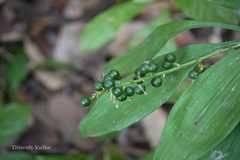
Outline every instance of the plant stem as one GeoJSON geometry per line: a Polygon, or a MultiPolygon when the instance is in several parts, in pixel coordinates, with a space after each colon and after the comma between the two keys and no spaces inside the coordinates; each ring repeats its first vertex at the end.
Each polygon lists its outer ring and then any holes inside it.
{"type": "Polygon", "coordinates": [[[155,73],[156,74],[152,74],[143,78],[137,79],[138,80],[133,80],[120,84],[126,86],[132,84],[133,84],[150,79],[154,78],[153,77],[166,75],[174,72],[188,67],[198,63],[204,60],[208,59],[217,55],[217,54],[225,52],[230,49],[235,49],[240,47],[240,44],[236,44],[238,45],[233,45],[233,46],[221,49],[220,49],[205,56],[203,56],[197,59],[195,59],[191,61],[187,62],[183,64],[176,65],[176,67],[170,69],[155,73]]]}
{"type": "MultiPolygon", "coordinates": [[[[154,74],[153,73],[143,78],[138,79],[136,80],[132,80],[125,82],[121,83],[121,81],[118,81],[116,82],[118,86],[128,86],[132,84],[137,84],[139,82],[146,81],[144,80],[152,79],[152,78],[157,76],[161,76],[165,77],[168,74],[170,74],[177,71],[191,66],[195,64],[195,65],[204,60],[208,59],[217,55],[218,54],[223,53],[229,50],[230,49],[235,49],[240,48],[240,42],[239,44],[233,45],[229,47],[229,46],[218,50],[211,53],[207,55],[190,61],[182,64],[175,63],[175,67],[170,69],[158,72],[154,74]]],[[[99,91],[91,97],[92,100],[96,100],[96,98],[100,96],[109,90],[102,90],[104,91],[99,91]]]]}

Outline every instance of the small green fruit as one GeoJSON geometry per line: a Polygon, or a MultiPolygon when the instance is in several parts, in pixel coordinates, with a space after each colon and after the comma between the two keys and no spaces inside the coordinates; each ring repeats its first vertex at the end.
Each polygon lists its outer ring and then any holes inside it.
{"type": "Polygon", "coordinates": [[[142,64],[140,68],[139,68],[143,75],[146,75],[148,72],[148,64],[142,64]]]}
{"type": "Polygon", "coordinates": [[[86,107],[90,105],[91,103],[91,99],[90,98],[85,96],[86,97],[82,97],[80,101],[81,106],[86,107]]]}
{"type": "Polygon", "coordinates": [[[144,77],[146,75],[146,71],[144,69],[140,68],[139,68],[135,70],[135,76],[138,77],[144,77]]]}
{"type": "Polygon", "coordinates": [[[154,77],[151,81],[151,85],[154,87],[160,87],[161,86],[163,81],[161,77],[159,75],[158,77],[154,77]]]}
{"type": "Polygon", "coordinates": [[[105,89],[110,89],[115,86],[115,84],[114,80],[108,79],[106,80],[104,80],[103,85],[105,89]]]}
{"type": "Polygon", "coordinates": [[[96,82],[95,85],[95,90],[97,91],[101,91],[105,88],[104,87],[102,82],[96,82]]]}
{"type": "Polygon", "coordinates": [[[114,80],[113,77],[112,77],[108,74],[106,74],[103,79],[103,81],[110,80],[114,80]]]}
{"type": "Polygon", "coordinates": [[[158,65],[152,62],[148,64],[148,71],[151,72],[156,72],[158,69],[158,65]]]}
{"type": "Polygon", "coordinates": [[[173,64],[169,62],[165,61],[162,65],[163,68],[165,69],[169,69],[173,67],[173,64]]]}
{"type": "Polygon", "coordinates": [[[121,101],[122,102],[126,100],[127,99],[127,95],[125,94],[120,95],[118,98],[117,96],[117,100],[121,101]]]}
{"type": "Polygon", "coordinates": [[[165,62],[167,62],[174,63],[176,60],[176,56],[173,54],[169,54],[165,56],[165,62]]]}
{"type": "Polygon", "coordinates": [[[123,90],[122,87],[114,87],[112,90],[113,95],[115,95],[117,97],[121,96],[123,94],[123,90]]]}
{"type": "Polygon", "coordinates": [[[144,93],[145,89],[145,85],[141,85],[143,84],[136,86],[135,89],[135,93],[139,95],[145,94],[144,93]]]}
{"type": "Polygon", "coordinates": [[[112,69],[114,70],[111,70],[108,74],[109,76],[116,80],[120,79],[120,74],[118,70],[112,69]]]}
{"type": "Polygon", "coordinates": [[[189,75],[189,78],[194,79],[192,80],[196,80],[199,76],[199,72],[198,74],[195,70],[193,70],[189,73],[188,77],[189,75]]]}
{"type": "Polygon", "coordinates": [[[130,86],[129,86],[125,88],[125,94],[129,97],[133,96],[135,93],[134,88],[130,86]]]}

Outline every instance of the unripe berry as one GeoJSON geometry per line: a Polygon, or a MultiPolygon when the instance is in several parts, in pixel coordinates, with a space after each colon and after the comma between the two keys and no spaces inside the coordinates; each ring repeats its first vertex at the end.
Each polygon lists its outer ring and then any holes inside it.
{"type": "Polygon", "coordinates": [[[151,85],[154,87],[160,87],[162,84],[162,79],[159,75],[158,77],[154,77],[151,81],[151,85]]]}
{"type": "Polygon", "coordinates": [[[117,100],[121,101],[122,102],[126,100],[127,99],[127,95],[125,94],[120,95],[118,98],[117,96],[117,100]]]}
{"type": "Polygon", "coordinates": [[[134,88],[130,86],[129,86],[125,88],[125,94],[129,97],[133,96],[135,93],[134,88]]]}
{"type": "Polygon", "coordinates": [[[139,68],[135,70],[135,76],[138,77],[144,77],[146,75],[146,71],[145,71],[140,68],[139,68]]]}
{"type": "Polygon", "coordinates": [[[139,85],[135,87],[135,93],[139,95],[145,94],[144,93],[145,89],[145,85],[139,85]]]}
{"type": "Polygon", "coordinates": [[[116,80],[120,79],[120,74],[118,70],[112,69],[114,70],[111,70],[108,74],[109,76],[116,80]]]}
{"type": "Polygon", "coordinates": [[[148,71],[151,72],[156,72],[158,69],[158,65],[151,62],[151,63],[148,64],[148,71]]]}
{"type": "Polygon", "coordinates": [[[174,63],[176,60],[176,56],[173,54],[168,54],[165,56],[165,60],[164,58],[165,62],[167,62],[174,63]]]}
{"type": "Polygon", "coordinates": [[[123,89],[120,87],[114,87],[112,90],[113,95],[115,95],[117,97],[121,96],[123,93],[123,89]]]}
{"type": "Polygon", "coordinates": [[[96,82],[95,85],[95,89],[96,91],[100,91],[104,89],[103,84],[102,82],[96,82]]]}
{"type": "Polygon", "coordinates": [[[199,72],[198,74],[195,70],[193,70],[189,73],[188,77],[189,75],[189,78],[194,79],[192,80],[196,80],[199,76],[199,72]]]}
{"type": "Polygon", "coordinates": [[[81,106],[86,107],[90,105],[91,103],[91,99],[88,97],[82,97],[80,101],[81,106]]]}
{"type": "Polygon", "coordinates": [[[173,67],[173,64],[169,62],[165,61],[162,65],[163,68],[165,69],[169,69],[173,67]]]}
{"type": "Polygon", "coordinates": [[[110,89],[115,86],[115,84],[114,80],[106,79],[108,80],[104,80],[103,85],[105,89],[110,89]]]}

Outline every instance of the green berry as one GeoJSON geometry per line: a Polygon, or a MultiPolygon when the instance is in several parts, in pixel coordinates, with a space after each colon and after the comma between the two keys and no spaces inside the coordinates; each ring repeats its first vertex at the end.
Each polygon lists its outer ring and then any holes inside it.
{"type": "Polygon", "coordinates": [[[145,63],[141,64],[139,68],[146,68],[147,70],[149,63],[150,62],[143,62],[145,63]]]}
{"type": "Polygon", "coordinates": [[[110,80],[115,80],[108,74],[106,74],[103,79],[103,81],[110,80]]]}
{"type": "Polygon", "coordinates": [[[112,90],[113,95],[115,95],[117,97],[121,96],[123,93],[123,89],[120,87],[114,87],[112,90]]]}
{"type": "Polygon", "coordinates": [[[135,76],[138,77],[144,77],[146,75],[146,71],[144,69],[140,68],[139,67],[136,71],[135,69],[135,76]]]}
{"type": "Polygon", "coordinates": [[[86,97],[82,97],[80,101],[81,106],[86,107],[90,105],[91,103],[91,99],[90,98],[85,96],[86,97]]]}
{"type": "Polygon", "coordinates": [[[104,80],[103,85],[103,86],[105,89],[109,89],[115,86],[115,84],[114,80],[108,79],[106,80],[104,80]]]}
{"type": "Polygon", "coordinates": [[[140,68],[140,70],[144,76],[148,73],[148,64],[142,64],[140,68]]]}
{"type": "Polygon", "coordinates": [[[158,66],[155,64],[151,62],[151,63],[148,64],[148,71],[151,72],[156,72],[158,70],[158,66]]]}
{"type": "Polygon", "coordinates": [[[135,93],[134,88],[130,86],[129,86],[125,88],[125,94],[129,97],[133,96],[135,93]]]}
{"type": "Polygon", "coordinates": [[[142,64],[139,69],[140,69],[141,73],[144,75],[145,75],[150,72],[156,72],[158,69],[158,65],[154,64],[156,63],[151,62],[147,62],[143,64],[142,64]]]}
{"type": "Polygon", "coordinates": [[[125,94],[120,95],[118,98],[117,96],[117,100],[121,101],[122,102],[126,100],[127,99],[127,95],[125,94]]]}
{"type": "Polygon", "coordinates": [[[118,80],[119,78],[120,80],[120,74],[118,70],[112,69],[114,70],[112,70],[107,74],[114,79],[118,80]]]}
{"type": "Polygon", "coordinates": [[[144,94],[145,88],[145,86],[143,85],[139,85],[135,87],[135,93],[139,95],[140,95],[144,94]]]}
{"type": "Polygon", "coordinates": [[[103,83],[101,82],[96,82],[95,85],[95,89],[96,91],[100,91],[104,89],[103,83]]]}
{"type": "Polygon", "coordinates": [[[165,61],[167,62],[174,63],[176,60],[176,56],[173,54],[169,54],[165,56],[165,61]]]}
{"type": "Polygon", "coordinates": [[[198,78],[199,74],[200,73],[198,73],[194,70],[192,70],[189,74],[189,78],[190,78],[194,80],[196,80],[198,78]]]}
{"type": "Polygon", "coordinates": [[[162,84],[162,79],[159,75],[158,77],[154,77],[151,81],[151,85],[154,87],[160,87],[162,84]]]}
{"type": "Polygon", "coordinates": [[[172,68],[173,64],[169,62],[165,61],[162,65],[162,66],[164,69],[168,69],[172,68]]]}

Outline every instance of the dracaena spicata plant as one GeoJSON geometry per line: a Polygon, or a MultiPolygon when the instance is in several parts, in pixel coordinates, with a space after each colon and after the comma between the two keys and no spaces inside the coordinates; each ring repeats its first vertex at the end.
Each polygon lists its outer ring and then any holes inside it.
{"type": "MultiPolygon", "coordinates": [[[[175,0],[177,6],[187,15],[193,18],[193,20],[177,20],[170,22],[164,24],[160,23],[153,28],[146,38],[144,42],[130,49],[128,53],[114,59],[105,66],[104,76],[95,83],[95,90],[91,95],[83,97],[80,102],[82,107],[90,107],[90,111],[83,120],[80,125],[80,132],[82,136],[100,136],[111,132],[118,131],[138,121],[154,111],[176,94],[178,88],[183,84],[185,79],[191,79],[191,84],[180,93],[170,114],[159,144],[152,159],[157,160],[207,160],[223,158],[229,160],[237,160],[240,155],[240,152],[235,150],[240,147],[240,142],[236,140],[240,138],[239,122],[240,118],[240,41],[230,41],[221,43],[207,44],[195,44],[180,48],[173,51],[160,52],[164,47],[166,43],[180,33],[194,28],[213,27],[223,28],[238,31],[240,31],[239,20],[240,1],[235,0],[227,1],[217,0],[209,1],[205,0],[201,1],[193,0],[175,0]],[[217,56],[218,61],[213,64],[209,64],[207,60],[216,59],[217,56]],[[225,12],[225,15],[221,14],[221,10],[225,12]],[[209,14],[204,14],[206,10],[209,14]]],[[[96,49],[110,41],[121,25],[141,12],[144,7],[151,3],[150,1],[130,1],[113,7],[98,16],[86,26],[81,36],[82,47],[85,52],[96,49]],[[105,30],[111,30],[111,34],[105,35],[105,30]],[[96,42],[93,38],[98,37],[96,42]],[[131,11],[131,15],[127,13],[131,11]]]]}
{"type": "Polygon", "coordinates": [[[99,97],[106,92],[110,93],[112,98],[111,100],[115,105],[118,109],[118,102],[125,101],[129,98],[135,95],[142,95],[147,94],[146,87],[144,83],[145,82],[150,79],[150,83],[152,87],[160,87],[163,83],[165,77],[169,74],[173,74],[179,70],[195,65],[195,66],[189,73],[189,79],[196,80],[202,72],[204,72],[209,66],[209,64],[203,64],[202,62],[230,49],[235,49],[240,48],[240,43],[235,45],[222,49],[207,55],[182,64],[176,63],[176,56],[173,54],[167,54],[164,58],[164,62],[160,65],[154,63],[154,61],[146,61],[137,68],[134,73],[132,79],[125,82],[121,82],[121,76],[119,71],[114,69],[110,70],[107,74],[104,75],[101,81],[96,82],[95,87],[95,92],[90,96],[86,96],[82,98],[80,102],[81,106],[86,107],[90,106],[99,97]],[[161,67],[162,70],[158,69],[161,67]]]}

